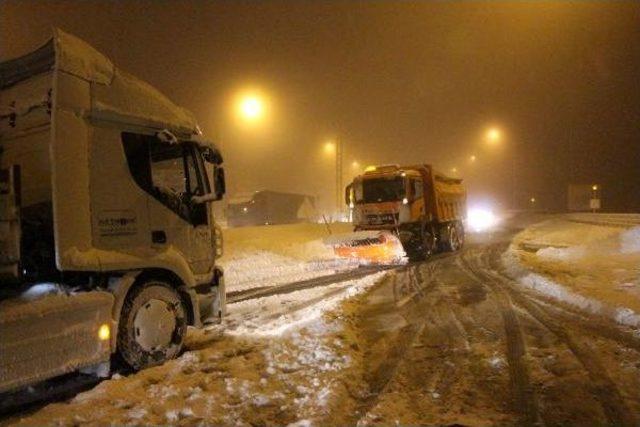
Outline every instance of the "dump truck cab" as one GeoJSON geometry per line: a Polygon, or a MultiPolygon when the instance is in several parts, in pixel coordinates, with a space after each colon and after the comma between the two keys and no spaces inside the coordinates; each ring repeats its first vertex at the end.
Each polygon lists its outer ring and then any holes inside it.
{"type": "MultiPolygon", "coordinates": [[[[223,198],[225,186],[221,155],[215,145],[204,138],[192,114],[176,105],[151,86],[119,69],[106,57],[81,40],[56,29],[52,39],[36,51],[0,65],[0,287],[4,291],[0,305],[0,374],[13,387],[102,361],[114,353],[135,369],[157,364],[180,353],[187,325],[200,326],[205,319],[219,319],[224,315],[225,305],[223,273],[214,262],[222,253],[220,228],[215,224],[210,202],[223,198]],[[29,378],[15,378],[10,374],[26,367],[20,356],[20,340],[8,332],[35,317],[30,311],[34,304],[33,298],[22,298],[31,288],[46,283],[57,285],[58,295],[47,294],[48,305],[59,321],[68,306],[90,299],[95,317],[82,320],[88,331],[102,342],[93,347],[94,354],[78,356],[73,364],[51,363],[48,371],[29,378]]],[[[82,330],[78,325],[62,323],[66,327],[82,330]]]]}
{"type": "Polygon", "coordinates": [[[463,221],[466,209],[466,195],[461,179],[448,177],[434,170],[429,164],[403,166],[395,165],[370,166],[346,188],[345,199],[351,210],[355,230],[390,230],[397,234],[411,258],[428,256],[439,248],[456,250],[461,247],[464,237],[463,221]]]}

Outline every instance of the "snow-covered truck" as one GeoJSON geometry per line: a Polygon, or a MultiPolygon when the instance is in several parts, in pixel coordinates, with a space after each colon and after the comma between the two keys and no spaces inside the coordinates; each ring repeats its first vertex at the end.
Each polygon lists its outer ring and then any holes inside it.
{"type": "Polygon", "coordinates": [[[368,167],[363,174],[356,177],[346,189],[345,200],[352,210],[353,222],[356,230],[388,230],[396,233],[410,258],[417,259],[427,257],[438,250],[456,251],[461,248],[464,242],[464,229],[463,222],[466,215],[466,192],[461,179],[446,176],[427,164],[405,166],[391,165],[368,167]]]}
{"type": "Polygon", "coordinates": [[[0,63],[0,393],[73,371],[107,374],[114,359],[138,370],[175,357],[181,351],[188,325],[198,326],[222,318],[225,310],[225,291],[222,272],[214,262],[223,249],[220,229],[215,225],[210,202],[223,198],[225,188],[221,154],[213,144],[204,139],[192,114],[173,103],[154,88],[115,67],[111,61],[83,41],[56,29],[50,42],[23,57],[0,63]]]}

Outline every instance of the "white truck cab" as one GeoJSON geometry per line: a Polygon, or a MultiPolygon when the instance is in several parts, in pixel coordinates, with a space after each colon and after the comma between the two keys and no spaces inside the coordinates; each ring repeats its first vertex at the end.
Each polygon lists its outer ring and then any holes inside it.
{"type": "Polygon", "coordinates": [[[220,230],[215,223],[210,202],[222,199],[225,189],[222,157],[216,146],[204,139],[192,114],[173,103],[154,88],[115,67],[110,60],[83,41],[56,29],[51,40],[40,48],[24,56],[0,64],[0,393],[44,379],[80,369],[101,368],[102,372],[114,355],[135,370],[157,364],[180,353],[188,324],[199,327],[205,319],[221,319],[225,310],[225,291],[222,271],[214,263],[223,250],[220,230]]]}

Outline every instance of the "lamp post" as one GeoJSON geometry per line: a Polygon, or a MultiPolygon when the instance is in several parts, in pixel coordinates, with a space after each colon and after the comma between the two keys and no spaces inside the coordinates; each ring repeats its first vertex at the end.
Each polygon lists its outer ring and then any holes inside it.
{"type": "Polygon", "coordinates": [[[325,143],[325,152],[334,155],[335,163],[335,206],[337,215],[341,216],[343,210],[342,207],[342,197],[343,175],[343,142],[338,138],[325,143]]]}
{"type": "MultiPolygon", "coordinates": [[[[517,187],[516,178],[517,174],[516,155],[516,151],[513,142],[510,147],[511,151],[511,195],[511,203],[512,209],[516,209],[517,201],[517,187]]],[[[485,135],[485,139],[486,143],[490,146],[496,146],[502,142],[503,138],[503,134],[502,130],[497,127],[491,127],[486,130],[485,135]]]]}
{"type": "Polygon", "coordinates": [[[593,184],[591,188],[592,192],[592,194],[590,202],[590,206],[593,213],[595,213],[601,207],[601,203],[598,191],[600,190],[600,188],[597,184],[593,184]]]}

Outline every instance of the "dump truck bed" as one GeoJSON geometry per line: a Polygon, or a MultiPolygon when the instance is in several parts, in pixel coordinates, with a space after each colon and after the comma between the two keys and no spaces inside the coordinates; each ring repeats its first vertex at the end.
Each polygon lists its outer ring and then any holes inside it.
{"type": "Polygon", "coordinates": [[[462,183],[462,179],[447,176],[437,171],[430,165],[425,164],[401,167],[403,169],[408,170],[412,169],[417,171],[422,175],[425,186],[425,193],[426,205],[436,221],[441,223],[446,222],[461,220],[466,217],[466,191],[462,183]]]}

